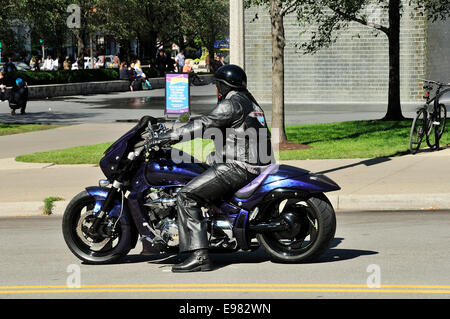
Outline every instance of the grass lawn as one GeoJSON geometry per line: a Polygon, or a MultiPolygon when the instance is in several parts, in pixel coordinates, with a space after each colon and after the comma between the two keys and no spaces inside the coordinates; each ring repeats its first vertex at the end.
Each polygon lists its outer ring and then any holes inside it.
{"type": "Polygon", "coordinates": [[[0,136],[7,135],[17,134],[43,130],[54,129],[62,126],[60,125],[52,125],[30,124],[12,124],[0,123],[0,136]]]}
{"type": "MultiPolygon", "coordinates": [[[[409,136],[412,120],[396,122],[372,121],[358,121],[323,124],[317,124],[288,126],[286,130],[289,141],[310,145],[311,149],[294,150],[281,152],[279,160],[327,159],[391,157],[409,153],[409,136]]],[[[98,164],[103,152],[111,143],[85,146],[56,151],[46,152],[20,156],[15,160],[26,162],[53,163],[58,164],[98,164]]],[[[212,141],[198,139],[191,142],[177,144],[176,147],[204,160],[206,156],[213,148],[212,141]]],[[[447,127],[441,141],[441,146],[450,143],[449,129],[447,127]]],[[[425,140],[422,146],[426,146],[425,140]]]]}

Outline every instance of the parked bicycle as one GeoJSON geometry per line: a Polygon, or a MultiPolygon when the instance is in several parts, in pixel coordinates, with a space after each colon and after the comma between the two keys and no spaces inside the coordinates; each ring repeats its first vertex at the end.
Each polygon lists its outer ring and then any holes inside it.
{"type": "Polygon", "coordinates": [[[450,83],[447,84],[435,81],[427,80],[422,80],[426,83],[423,87],[425,91],[424,99],[426,99],[425,105],[417,110],[417,113],[413,121],[410,134],[410,151],[414,155],[419,149],[425,136],[427,145],[432,149],[439,149],[439,143],[446,126],[447,110],[446,105],[440,102],[441,98],[447,93],[450,92],[450,83]],[[436,87],[435,95],[432,99],[431,94],[434,89],[434,85],[436,87]]]}

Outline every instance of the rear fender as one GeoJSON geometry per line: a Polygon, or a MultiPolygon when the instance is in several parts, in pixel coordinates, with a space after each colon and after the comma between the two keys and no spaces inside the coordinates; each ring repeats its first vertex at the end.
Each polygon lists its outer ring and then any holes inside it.
{"type": "Polygon", "coordinates": [[[271,181],[259,187],[249,199],[245,199],[234,197],[232,201],[244,209],[250,211],[255,207],[259,206],[264,202],[270,198],[275,199],[276,196],[295,197],[301,197],[305,198],[313,194],[317,194],[340,190],[340,188],[334,181],[323,175],[318,175],[310,173],[288,178],[281,178],[277,180],[275,176],[271,177],[271,181]]]}
{"type": "Polygon", "coordinates": [[[311,173],[307,173],[299,176],[288,178],[282,179],[277,181],[273,181],[263,185],[264,190],[269,192],[273,190],[278,188],[295,189],[301,192],[308,193],[323,193],[340,190],[339,185],[325,175],[319,175],[311,173]]]}

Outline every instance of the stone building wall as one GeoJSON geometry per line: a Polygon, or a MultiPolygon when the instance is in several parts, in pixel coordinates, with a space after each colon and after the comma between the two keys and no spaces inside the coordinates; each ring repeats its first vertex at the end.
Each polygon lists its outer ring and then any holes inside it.
{"type": "Polygon", "coordinates": [[[427,43],[426,78],[447,83],[450,83],[450,21],[439,21],[435,23],[427,25],[427,43]]]}
{"type": "MultiPolygon", "coordinates": [[[[295,13],[285,17],[286,48],[285,53],[285,97],[287,103],[326,103],[330,102],[341,103],[386,103],[388,95],[389,58],[387,37],[383,33],[357,23],[351,23],[349,28],[341,32],[338,41],[329,48],[323,49],[314,55],[304,55],[295,48],[295,43],[302,42],[305,36],[300,36],[301,28],[297,25],[295,13]]],[[[450,57],[450,41],[444,41],[439,47],[439,54],[436,54],[436,38],[442,28],[450,29],[448,23],[432,25],[431,29],[435,36],[428,39],[429,24],[421,13],[413,13],[406,4],[401,24],[401,102],[416,102],[422,100],[423,91],[421,78],[442,73],[440,67],[435,67],[436,55],[450,57]],[[442,51],[442,46],[447,51],[442,51]]],[[[271,27],[267,9],[259,7],[254,7],[245,10],[245,62],[249,80],[249,88],[261,102],[271,102],[271,27]],[[258,19],[254,20],[255,14],[258,14],[258,19]]],[[[450,59],[446,59],[446,69],[450,64],[450,59]]],[[[388,23],[385,16],[383,25],[388,23]]],[[[450,38],[448,31],[445,39],[450,38]]]]}

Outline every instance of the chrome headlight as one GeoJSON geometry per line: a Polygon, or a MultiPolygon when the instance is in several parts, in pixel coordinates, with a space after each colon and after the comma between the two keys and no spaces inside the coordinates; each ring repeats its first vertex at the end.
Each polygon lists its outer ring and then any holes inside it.
{"type": "Polygon", "coordinates": [[[102,187],[107,187],[111,184],[109,180],[102,179],[100,180],[99,181],[99,186],[102,187]]]}

